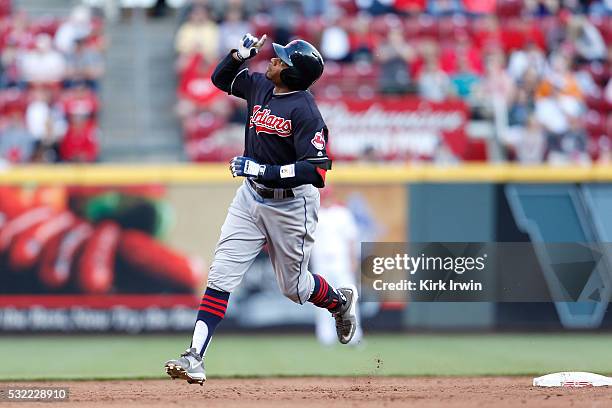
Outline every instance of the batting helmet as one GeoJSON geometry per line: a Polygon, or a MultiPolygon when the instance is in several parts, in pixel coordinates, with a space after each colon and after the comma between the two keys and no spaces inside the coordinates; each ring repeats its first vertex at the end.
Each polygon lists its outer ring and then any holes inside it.
{"type": "Polygon", "coordinates": [[[323,58],[317,49],[309,43],[303,40],[293,40],[284,47],[274,42],[273,47],[276,54],[289,67],[281,71],[280,76],[283,83],[292,90],[307,90],[315,81],[319,79],[323,72],[324,66],[323,58]]]}

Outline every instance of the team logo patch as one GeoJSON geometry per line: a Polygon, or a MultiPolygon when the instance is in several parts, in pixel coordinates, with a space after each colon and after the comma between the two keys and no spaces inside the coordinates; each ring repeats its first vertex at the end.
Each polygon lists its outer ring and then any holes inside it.
{"type": "Polygon", "coordinates": [[[315,133],[315,135],[311,141],[314,147],[318,149],[319,150],[323,150],[325,147],[325,139],[323,135],[323,130],[320,131],[315,133]]]}
{"type": "Polygon", "coordinates": [[[287,137],[291,135],[292,131],[292,124],[290,120],[271,114],[269,109],[265,109],[261,110],[261,105],[255,105],[253,108],[253,112],[250,119],[249,128],[255,127],[256,133],[265,132],[263,133],[274,134],[283,137],[287,137]]]}

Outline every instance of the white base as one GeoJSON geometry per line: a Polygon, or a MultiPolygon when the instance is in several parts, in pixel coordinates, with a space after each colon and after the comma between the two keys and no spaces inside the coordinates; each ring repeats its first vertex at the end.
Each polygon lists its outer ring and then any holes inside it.
{"type": "Polygon", "coordinates": [[[533,379],[533,386],[548,387],[581,387],[604,386],[612,386],[612,378],[592,373],[584,372],[557,372],[533,379]]]}

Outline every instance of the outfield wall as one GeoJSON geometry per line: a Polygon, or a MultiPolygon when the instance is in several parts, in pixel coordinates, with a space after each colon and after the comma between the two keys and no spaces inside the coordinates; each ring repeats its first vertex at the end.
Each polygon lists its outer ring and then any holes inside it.
{"type": "MultiPolygon", "coordinates": [[[[114,166],[84,166],[22,167],[0,172],[0,330],[93,331],[125,331],[130,332],[188,330],[192,328],[194,312],[225,214],[239,181],[231,178],[225,165],[114,166]],[[94,265],[101,262],[101,272],[94,265]]],[[[610,241],[612,214],[612,167],[529,167],[473,165],[459,167],[338,165],[327,176],[336,196],[345,202],[357,217],[363,241],[462,242],[529,242],[537,235],[524,226],[542,224],[540,241],[610,241]]],[[[484,329],[509,328],[612,327],[612,317],[605,313],[606,308],[583,305],[574,310],[566,305],[540,304],[444,303],[402,303],[383,301],[364,304],[364,325],[371,329],[484,329]]],[[[290,303],[280,295],[265,254],[258,258],[239,291],[233,295],[226,327],[260,329],[265,328],[304,327],[312,322],[313,310],[290,303]]],[[[600,304],[609,300],[610,284],[602,282],[600,304]]]]}

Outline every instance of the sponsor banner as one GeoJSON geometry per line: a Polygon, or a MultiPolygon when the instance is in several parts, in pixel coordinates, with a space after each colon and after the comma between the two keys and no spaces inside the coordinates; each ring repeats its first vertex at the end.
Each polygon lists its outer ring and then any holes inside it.
{"type": "Polygon", "coordinates": [[[341,99],[319,101],[318,106],[330,131],[330,150],[336,160],[352,160],[358,158],[369,158],[373,160],[387,160],[426,159],[432,158],[440,145],[444,145],[456,155],[461,155],[466,146],[467,141],[465,130],[468,118],[468,108],[462,101],[456,100],[437,103],[428,102],[417,98],[399,98],[379,97],[367,100],[341,99]]]}
{"type": "MultiPolygon", "coordinates": [[[[221,227],[238,184],[169,184],[126,186],[66,186],[58,185],[0,186],[0,332],[40,331],[53,332],[96,332],[111,331],[132,333],[158,331],[191,330],[221,227]]],[[[224,327],[253,329],[294,327],[313,324],[314,307],[293,304],[280,293],[268,256],[265,250],[256,260],[237,291],[233,292],[224,327]]],[[[405,240],[406,191],[404,186],[390,184],[383,186],[338,185],[324,194],[332,195],[335,204],[345,206],[356,220],[360,236],[365,239],[405,240]]],[[[366,316],[379,316],[386,306],[372,305],[366,316]]],[[[395,327],[399,321],[396,313],[385,327],[395,327]]]]}
{"type": "MultiPolygon", "coordinates": [[[[332,99],[320,99],[317,103],[330,132],[329,142],[331,151],[335,160],[350,160],[367,158],[371,160],[408,160],[431,159],[436,152],[451,152],[459,157],[463,154],[467,145],[465,130],[468,119],[468,107],[460,100],[451,100],[438,103],[430,102],[414,97],[379,97],[366,100],[357,100],[348,98],[332,99]],[[447,149],[439,149],[439,145],[444,145],[447,149]]],[[[188,120],[185,127],[187,155],[194,161],[215,161],[224,162],[242,153],[241,147],[244,139],[244,125],[233,123],[228,124],[216,118],[211,113],[204,113],[188,120]]],[[[253,108],[249,122],[250,126],[285,137],[291,134],[291,122],[270,115],[268,110],[263,109],[258,105],[253,108]]]]}

